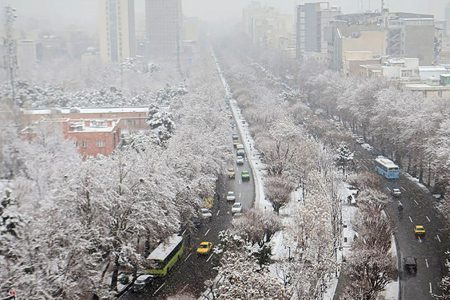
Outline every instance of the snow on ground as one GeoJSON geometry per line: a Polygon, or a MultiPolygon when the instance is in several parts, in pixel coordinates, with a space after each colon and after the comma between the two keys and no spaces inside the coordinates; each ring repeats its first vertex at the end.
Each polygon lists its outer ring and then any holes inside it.
{"type": "MultiPolygon", "coordinates": [[[[395,279],[397,280],[391,282],[386,286],[384,291],[383,291],[379,297],[380,300],[382,299],[387,300],[395,300],[399,299],[399,278],[395,279]]],[[[391,247],[389,251],[389,252],[397,261],[397,251],[396,242],[394,237],[392,234],[391,241],[391,247]]]]}
{"type": "Polygon", "coordinates": [[[12,181],[6,180],[0,180],[0,194],[3,195],[4,190],[8,187],[10,186],[11,182],[12,181]]]}
{"type": "Polygon", "coordinates": [[[423,184],[419,182],[419,179],[414,177],[409,174],[405,172],[403,172],[403,175],[408,179],[413,182],[425,192],[430,193],[429,189],[423,184]]]}

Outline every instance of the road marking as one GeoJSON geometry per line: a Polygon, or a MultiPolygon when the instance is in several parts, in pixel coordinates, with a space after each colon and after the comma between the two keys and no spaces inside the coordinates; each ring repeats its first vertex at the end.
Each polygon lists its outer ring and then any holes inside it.
{"type": "Polygon", "coordinates": [[[441,241],[441,240],[439,236],[440,235],[436,235],[437,238],[440,243],[441,241]]]}
{"type": "Polygon", "coordinates": [[[239,184],[242,184],[242,181],[243,180],[239,179],[239,184]]]}
{"type": "Polygon", "coordinates": [[[219,215],[220,211],[219,209],[216,215],[217,217],[219,215]]]}
{"type": "Polygon", "coordinates": [[[433,292],[432,289],[432,285],[430,281],[429,284],[430,294],[434,293],[433,292]]]}
{"type": "Polygon", "coordinates": [[[407,190],[403,187],[401,187],[402,190],[406,192],[407,190]]]}
{"type": "Polygon", "coordinates": [[[208,258],[206,261],[207,262],[210,260],[214,253],[212,253],[208,258]]]}
{"type": "Polygon", "coordinates": [[[418,205],[420,204],[415,200],[414,201],[416,205],[418,205]]]}
{"type": "Polygon", "coordinates": [[[192,253],[191,251],[187,257],[186,257],[184,261],[186,262],[192,254],[192,253]]]}
{"type": "Polygon", "coordinates": [[[426,267],[429,268],[428,260],[426,259],[425,258],[426,267]]]}
{"type": "Polygon", "coordinates": [[[241,198],[241,193],[239,193],[239,198],[241,198]]]}
{"type": "Polygon", "coordinates": [[[166,283],[164,283],[151,295],[155,296],[156,294],[166,283]]]}
{"type": "Polygon", "coordinates": [[[186,284],[180,292],[180,294],[182,294],[184,290],[188,287],[189,284],[186,284]]]}
{"type": "Polygon", "coordinates": [[[186,228],[181,235],[184,236],[187,230],[186,228]]]}
{"type": "Polygon", "coordinates": [[[209,233],[210,229],[208,229],[204,235],[205,236],[209,233]]]}
{"type": "Polygon", "coordinates": [[[412,224],[413,222],[413,221],[411,217],[412,216],[408,216],[409,219],[412,224]]]}
{"type": "Polygon", "coordinates": [[[432,222],[431,221],[427,215],[426,218],[428,221],[428,222],[432,222]]]}
{"type": "Polygon", "coordinates": [[[385,188],[390,192],[391,192],[391,189],[388,187],[385,188]]]}
{"type": "Polygon", "coordinates": [[[363,165],[364,168],[368,171],[369,171],[369,168],[367,166],[363,165]]]}

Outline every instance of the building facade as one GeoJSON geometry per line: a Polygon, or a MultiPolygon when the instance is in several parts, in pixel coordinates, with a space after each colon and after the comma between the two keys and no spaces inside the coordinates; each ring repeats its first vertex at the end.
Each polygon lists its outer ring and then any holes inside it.
{"type": "Polygon", "coordinates": [[[341,14],[340,9],[336,7],[330,7],[329,2],[319,2],[317,3],[307,3],[297,6],[296,27],[296,55],[297,59],[301,59],[307,52],[313,52],[326,54],[328,52],[327,48],[328,44],[326,40],[326,36],[328,33],[329,26],[336,16],[341,14]]]}
{"type": "Polygon", "coordinates": [[[99,0],[99,22],[100,52],[100,56],[103,62],[108,63],[119,63],[127,58],[134,57],[136,44],[135,37],[135,15],[134,0],[99,0]]]}
{"type": "Polygon", "coordinates": [[[427,15],[407,13],[390,13],[388,19],[387,25],[388,37],[387,54],[393,57],[416,57],[419,59],[420,65],[430,65],[435,63],[435,27],[433,15],[427,15]]]}
{"type": "Polygon", "coordinates": [[[181,0],[146,0],[145,4],[146,34],[146,51],[149,58],[177,57],[180,53],[181,49],[182,33],[182,24],[183,20],[182,13],[182,7],[181,0]]]}

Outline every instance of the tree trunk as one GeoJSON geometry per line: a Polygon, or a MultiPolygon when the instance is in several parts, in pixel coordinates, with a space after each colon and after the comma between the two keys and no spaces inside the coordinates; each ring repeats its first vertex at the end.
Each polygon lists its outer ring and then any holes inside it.
{"type": "Polygon", "coordinates": [[[119,268],[119,258],[117,255],[114,261],[113,271],[112,275],[111,282],[110,290],[118,291],[117,290],[118,274],[119,268]]]}

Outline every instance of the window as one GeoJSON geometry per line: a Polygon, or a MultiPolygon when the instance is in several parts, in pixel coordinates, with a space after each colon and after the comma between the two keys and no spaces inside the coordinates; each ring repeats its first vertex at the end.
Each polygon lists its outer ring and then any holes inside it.
{"type": "Polygon", "coordinates": [[[82,141],[78,143],[82,148],[87,148],[88,146],[88,145],[87,141],[83,141],[85,140],[82,141]]]}
{"type": "Polygon", "coordinates": [[[105,141],[103,140],[97,140],[96,143],[96,147],[100,148],[105,147],[105,141]]]}

